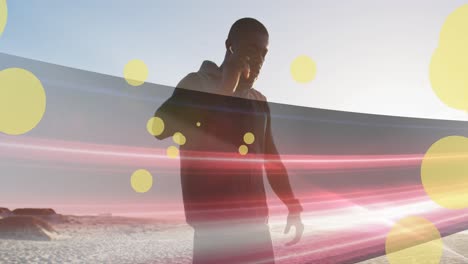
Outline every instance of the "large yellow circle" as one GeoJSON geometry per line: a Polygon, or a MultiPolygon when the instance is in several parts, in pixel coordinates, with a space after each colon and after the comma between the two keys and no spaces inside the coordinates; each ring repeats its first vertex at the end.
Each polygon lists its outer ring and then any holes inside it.
{"type": "Polygon", "coordinates": [[[446,19],[442,27],[440,34],[439,42],[439,46],[446,47],[444,46],[452,47],[458,49],[466,49],[468,44],[468,37],[467,33],[468,25],[468,4],[464,4],[452,12],[446,19]]]}
{"type": "Polygon", "coordinates": [[[148,76],[148,69],[146,65],[142,60],[135,59],[130,61],[125,65],[124,70],[124,77],[128,84],[129,84],[133,86],[139,86],[143,84],[146,80],[148,76]]]}
{"type": "Polygon", "coordinates": [[[8,12],[6,0],[0,0],[0,36],[1,36],[5,28],[7,21],[8,16],[8,12]]]}
{"type": "Polygon", "coordinates": [[[294,59],[292,63],[291,62],[290,71],[292,76],[294,80],[300,83],[307,83],[311,81],[315,78],[316,74],[316,64],[310,57],[305,55],[301,55],[294,59]]]}
{"type": "Polygon", "coordinates": [[[154,136],[157,136],[162,134],[164,130],[165,127],[164,122],[161,118],[157,117],[153,117],[149,119],[146,126],[147,128],[148,133],[154,136]]]}
{"type": "Polygon", "coordinates": [[[434,53],[431,60],[430,69],[430,79],[433,91],[443,103],[452,108],[460,110],[468,111],[468,48],[457,50],[448,48],[446,49],[439,47],[434,53]]]}
{"type": "Polygon", "coordinates": [[[449,15],[444,24],[440,33],[439,46],[435,51],[431,59],[429,72],[431,85],[434,92],[444,104],[450,107],[461,110],[468,111],[468,3],[457,9],[449,15]]]}
{"type": "Polygon", "coordinates": [[[400,220],[392,227],[391,231],[387,234],[385,246],[386,252],[386,256],[390,264],[411,264],[416,263],[435,264],[439,264],[443,250],[443,243],[438,229],[429,221],[421,217],[410,216],[400,220]]]}
{"type": "Polygon", "coordinates": [[[0,132],[12,135],[19,135],[30,131],[39,123],[45,113],[46,105],[46,95],[43,87],[39,79],[33,74],[25,69],[17,68],[11,68],[0,71],[0,132]]]}
{"type": "Polygon", "coordinates": [[[142,169],[139,169],[134,172],[131,177],[131,185],[134,190],[139,193],[144,193],[150,190],[152,186],[153,182],[153,178],[151,174],[146,170],[142,169]]]}
{"type": "Polygon", "coordinates": [[[461,209],[468,208],[468,138],[460,136],[450,136],[441,139],[434,143],[428,150],[424,156],[421,166],[421,180],[424,188],[428,196],[435,202],[441,206],[450,209],[461,209]]]}

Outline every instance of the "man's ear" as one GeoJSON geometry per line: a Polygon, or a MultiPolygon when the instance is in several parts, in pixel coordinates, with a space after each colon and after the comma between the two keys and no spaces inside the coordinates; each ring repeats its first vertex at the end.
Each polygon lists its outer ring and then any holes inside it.
{"type": "Polygon", "coordinates": [[[226,39],[225,44],[225,45],[226,50],[229,50],[229,47],[232,46],[232,43],[230,39],[226,39]]]}

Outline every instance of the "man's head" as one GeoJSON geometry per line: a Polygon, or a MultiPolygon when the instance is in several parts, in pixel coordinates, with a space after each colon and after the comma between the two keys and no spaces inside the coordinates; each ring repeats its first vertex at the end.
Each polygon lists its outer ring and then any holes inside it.
{"type": "Polygon", "coordinates": [[[243,18],[238,20],[232,25],[225,43],[227,56],[230,52],[230,47],[234,53],[242,54],[249,57],[250,73],[249,79],[245,79],[242,74],[238,85],[251,87],[259,75],[266,55],[268,51],[269,35],[265,26],[257,20],[252,18],[243,18]]]}

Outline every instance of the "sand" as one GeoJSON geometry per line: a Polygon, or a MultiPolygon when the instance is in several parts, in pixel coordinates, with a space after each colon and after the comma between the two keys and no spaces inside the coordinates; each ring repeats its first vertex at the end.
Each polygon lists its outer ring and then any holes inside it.
{"type": "Polygon", "coordinates": [[[192,242],[191,237],[191,228],[184,224],[175,225],[149,220],[120,218],[122,217],[69,217],[69,223],[55,223],[54,228],[58,234],[53,241],[40,241],[12,239],[0,239],[0,263],[189,263],[191,259],[192,242]]]}
{"type": "MultiPolygon", "coordinates": [[[[462,232],[445,237],[442,239],[444,246],[444,250],[440,264],[457,264],[468,263],[468,231],[462,232]]],[[[358,264],[388,264],[389,262],[385,256],[380,257],[361,262],[358,264]]]]}
{"type": "MultiPolygon", "coordinates": [[[[25,239],[0,239],[0,263],[168,263],[191,263],[193,229],[184,223],[165,222],[158,220],[129,218],[106,216],[67,216],[67,221],[57,221],[53,223],[53,227],[57,234],[51,241],[36,241],[25,239]]],[[[463,232],[444,238],[444,242],[452,251],[445,250],[442,263],[466,263],[468,248],[468,232],[463,232]],[[460,256],[452,252],[457,252],[460,256]]],[[[291,254],[291,248],[284,247],[280,238],[284,237],[281,226],[270,228],[276,255],[291,254]]],[[[388,263],[385,257],[381,257],[362,262],[367,264],[388,263]]],[[[297,258],[293,261],[283,260],[277,263],[305,263],[297,258]]]]}

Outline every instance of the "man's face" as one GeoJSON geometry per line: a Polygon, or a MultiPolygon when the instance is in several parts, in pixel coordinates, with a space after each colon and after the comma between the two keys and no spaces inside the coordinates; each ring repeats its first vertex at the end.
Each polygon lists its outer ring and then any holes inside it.
{"type": "Polygon", "coordinates": [[[243,56],[249,56],[250,75],[247,80],[242,74],[238,84],[246,88],[251,88],[259,75],[268,50],[268,35],[260,33],[249,33],[245,34],[233,43],[233,48],[235,52],[239,52],[243,56]]]}

